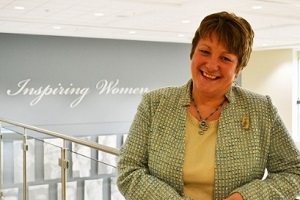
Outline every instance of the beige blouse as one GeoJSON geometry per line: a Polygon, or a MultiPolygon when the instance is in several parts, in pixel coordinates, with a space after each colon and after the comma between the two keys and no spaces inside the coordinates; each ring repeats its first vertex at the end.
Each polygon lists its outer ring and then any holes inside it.
{"type": "Polygon", "coordinates": [[[185,152],[185,156],[183,168],[184,192],[185,195],[192,198],[194,200],[212,200],[214,192],[215,162],[215,151],[217,135],[218,124],[218,120],[208,122],[209,129],[202,135],[198,134],[199,126],[199,121],[189,113],[187,114],[186,131],[185,152]]]}

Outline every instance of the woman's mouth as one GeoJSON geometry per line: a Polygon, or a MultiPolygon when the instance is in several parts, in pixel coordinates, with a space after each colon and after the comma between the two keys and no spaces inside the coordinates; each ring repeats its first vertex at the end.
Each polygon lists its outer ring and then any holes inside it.
{"type": "Polygon", "coordinates": [[[207,78],[214,80],[218,78],[217,76],[211,75],[203,71],[202,70],[202,75],[207,78]]]}

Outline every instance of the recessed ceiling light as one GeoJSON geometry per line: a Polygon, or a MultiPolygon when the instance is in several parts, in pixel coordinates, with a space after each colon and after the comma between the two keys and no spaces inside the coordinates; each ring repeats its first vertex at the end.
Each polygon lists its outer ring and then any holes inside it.
{"type": "Polygon", "coordinates": [[[58,26],[54,26],[53,29],[58,30],[62,29],[62,27],[58,26]]]}
{"type": "Polygon", "coordinates": [[[181,23],[186,24],[191,22],[188,20],[182,20],[181,23]]]}
{"type": "Polygon", "coordinates": [[[179,34],[176,36],[180,37],[184,37],[184,34],[179,34]]]}
{"type": "Polygon", "coordinates": [[[253,8],[252,9],[258,10],[263,8],[261,7],[263,6],[256,5],[251,7],[253,8]]]}
{"type": "Polygon", "coordinates": [[[129,31],[129,34],[135,34],[137,32],[135,31],[129,31]]]}
{"type": "Polygon", "coordinates": [[[104,16],[104,13],[94,13],[95,16],[104,16]]]}
{"type": "Polygon", "coordinates": [[[26,9],[22,6],[15,6],[14,9],[19,10],[23,10],[26,9]]]}

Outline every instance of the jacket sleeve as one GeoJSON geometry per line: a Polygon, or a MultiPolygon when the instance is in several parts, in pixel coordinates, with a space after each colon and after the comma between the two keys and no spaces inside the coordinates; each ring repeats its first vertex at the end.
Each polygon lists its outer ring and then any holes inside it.
{"type": "Polygon", "coordinates": [[[149,171],[148,164],[148,140],[151,127],[151,116],[153,113],[151,105],[147,98],[144,96],[142,101],[139,106],[136,114],[130,129],[126,142],[122,148],[121,148],[119,160],[117,168],[118,174],[117,184],[120,191],[127,200],[138,200],[145,199],[149,200],[166,199],[174,200],[189,199],[188,197],[184,197],[180,196],[176,190],[167,184],[163,181],[151,175],[149,171]]]}
{"type": "Polygon", "coordinates": [[[300,154],[294,143],[281,119],[278,114],[276,109],[271,103],[271,102],[268,96],[268,100],[270,105],[272,126],[270,134],[270,147],[268,150],[268,158],[267,165],[268,175],[266,179],[262,180],[255,180],[247,184],[236,189],[234,192],[238,192],[241,193],[245,200],[263,200],[267,199],[278,200],[293,200],[297,197],[295,196],[300,194],[300,154]]]}

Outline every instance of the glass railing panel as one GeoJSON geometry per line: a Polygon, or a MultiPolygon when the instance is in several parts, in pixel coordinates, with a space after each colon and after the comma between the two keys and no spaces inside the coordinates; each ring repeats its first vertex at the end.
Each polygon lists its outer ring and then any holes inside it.
{"type": "MultiPolygon", "coordinates": [[[[104,152],[100,151],[98,152],[98,156],[97,158],[99,162],[98,163],[98,174],[109,174],[113,175],[116,174],[116,170],[115,166],[117,165],[117,156],[104,152]]],[[[98,136],[98,143],[104,145],[115,148],[117,148],[117,135],[100,135],[102,136],[98,136]]]]}
{"type": "Polygon", "coordinates": [[[38,199],[52,199],[57,196],[57,191],[52,189],[59,183],[61,182],[61,168],[58,163],[61,157],[62,139],[53,139],[48,136],[28,130],[18,133],[14,133],[12,130],[16,131],[18,128],[12,127],[9,134],[3,133],[4,150],[3,155],[5,155],[3,163],[3,176],[4,180],[3,189],[4,199],[12,198],[13,199],[25,199],[24,194],[27,193],[27,199],[31,200],[38,199]],[[26,169],[26,191],[24,191],[23,170],[26,169]],[[26,168],[24,168],[23,151],[24,147],[26,150],[26,168]],[[26,140],[23,138],[26,132],[26,140]]]}
{"type": "Polygon", "coordinates": [[[113,177],[111,177],[110,180],[110,186],[111,192],[110,190],[111,196],[111,200],[125,200],[125,199],[121,194],[118,189],[117,184],[117,177],[115,176],[113,177]]]}
{"type": "MultiPolygon", "coordinates": [[[[44,139],[45,136],[38,135],[40,136],[35,135],[35,160],[34,164],[36,169],[35,172],[35,183],[28,183],[28,199],[52,199],[51,196],[55,196],[57,192],[50,189],[55,186],[56,182],[61,182],[61,169],[58,164],[61,157],[61,145],[62,141],[63,140],[59,139],[59,143],[56,139],[44,139]]],[[[28,136],[28,139],[31,139],[31,136],[28,136]]],[[[30,132],[29,135],[33,135],[30,132]]]]}
{"type": "Polygon", "coordinates": [[[44,163],[43,161],[44,167],[43,165],[44,176],[44,180],[50,180],[48,181],[55,180],[61,180],[61,168],[59,165],[59,161],[61,158],[62,149],[63,145],[63,140],[58,138],[52,138],[48,139],[44,139],[43,148],[43,157],[44,163]]]}
{"type": "MultiPolygon", "coordinates": [[[[112,165],[105,162],[105,158],[101,161],[98,160],[100,154],[104,153],[93,149],[90,149],[78,144],[71,144],[69,153],[68,157],[70,157],[70,164],[68,180],[67,187],[67,199],[86,200],[92,200],[96,199],[111,200],[124,199],[118,192],[115,183],[111,181],[116,175],[116,165],[112,165]],[[75,192],[77,196],[74,197],[75,192]]],[[[91,139],[85,137],[84,139],[91,139]]]]}
{"type": "Polygon", "coordinates": [[[22,192],[23,178],[22,170],[23,168],[23,152],[21,144],[23,140],[23,136],[21,133],[17,133],[7,129],[3,128],[1,129],[2,137],[2,170],[1,174],[2,182],[2,190],[4,199],[22,199],[23,191],[22,192]]]}
{"type": "MultiPolygon", "coordinates": [[[[97,199],[112,200],[124,199],[117,189],[116,182],[116,172],[117,156],[107,153],[85,146],[55,138],[45,134],[18,127],[10,126],[8,130],[0,132],[3,134],[2,140],[3,142],[3,170],[1,174],[3,177],[2,191],[4,195],[4,199],[22,199],[25,191],[29,200],[42,199],[58,200],[62,199],[62,191],[64,186],[66,186],[66,199],[79,200],[97,199]],[[66,147],[66,159],[69,164],[66,171],[67,179],[67,183],[62,185],[62,175],[61,166],[59,166],[63,147],[66,147]],[[24,139],[26,139],[26,172],[27,190],[23,191],[23,157],[24,139]]],[[[122,138],[115,135],[107,135],[97,136],[93,135],[79,139],[94,141],[106,146],[117,148],[118,144],[122,138]]]]}
{"type": "Polygon", "coordinates": [[[103,194],[103,198],[106,200],[110,200],[112,196],[111,179],[111,178],[116,176],[116,165],[111,161],[114,161],[115,157],[110,154],[108,154],[104,152],[98,151],[98,159],[99,159],[96,164],[97,168],[96,174],[97,172],[98,177],[101,177],[102,181],[101,183],[103,186],[103,191],[102,189],[103,194]]]}
{"type": "MultiPolygon", "coordinates": [[[[80,195],[80,190],[79,192],[77,188],[78,182],[76,181],[68,181],[66,184],[66,200],[78,200],[82,199],[81,196],[82,195],[78,196],[79,193],[80,195]]],[[[61,183],[57,183],[57,192],[56,196],[52,196],[57,198],[57,200],[61,200],[62,198],[62,185],[61,183]]]]}
{"type": "MultiPolygon", "coordinates": [[[[71,172],[72,178],[78,178],[91,177],[92,175],[92,160],[95,159],[95,155],[92,156],[92,152],[94,152],[92,149],[86,146],[75,143],[71,143],[70,154],[71,154],[70,158],[71,158],[71,168],[72,174],[71,172]]],[[[91,141],[91,137],[89,136],[85,137],[81,137],[80,139],[91,141]]]]}
{"type": "Polygon", "coordinates": [[[21,197],[19,197],[19,188],[7,188],[9,189],[4,189],[2,190],[3,194],[3,199],[6,200],[15,200],[24,199],[21,197]]]}

